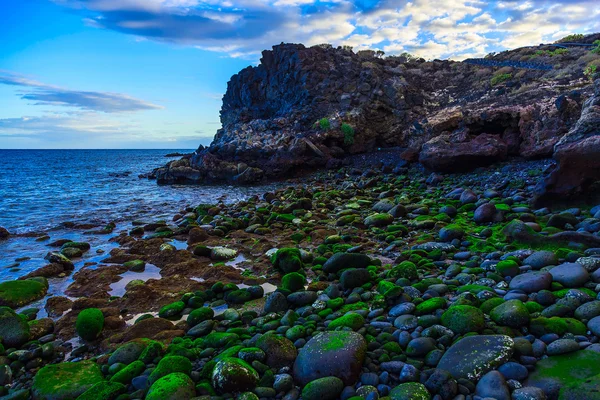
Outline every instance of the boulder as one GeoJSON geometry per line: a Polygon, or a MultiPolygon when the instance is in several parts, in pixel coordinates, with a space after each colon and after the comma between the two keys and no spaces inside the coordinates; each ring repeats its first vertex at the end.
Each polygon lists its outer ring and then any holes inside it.
{"type": "Polygon", "coordinates": [[[32,389],[31,393],[34,400],[68,400],[76,398],[98,383],[104,381],[104,377],[102,373],[99,365],[91,361],[81,361],[79,362],[65,362],[57,364],[46,365],[37,372],[33,379],[32,389]]]}
{"type": "Polygon", "coordinates": [[[502,335],[481,335],[477,336],[469,336],[462,339],[455,343],[445,352],[436,368],[448,371],[456,379],[462,378],[476,381],[484,374],[498,367],[508,361],[512,355],[514,350],[514,342],[510,337],[502,335]]]}
{"type": "Polygon", "coordinates": [[[485,166],[504,159],[507,155],[508,147],[498,136],[484,133],[472,138],[465,135],[441,135],[432,139],[423,145],[419,158],[419,162],[428,169],[438,172],[453,172],[468,171],[480,166],[485,166]]]}
{"type": "Polygon", "coordinates": [[[366,340],[358,333],[346,331],[331,331],[317,334],[302,347],[294,364],[293,370],[296,381],[303,385],[320,378],[334,376],[342,379],[345,385],[351,385],[355,383],[360,373],[367,349],[366,340]]]}

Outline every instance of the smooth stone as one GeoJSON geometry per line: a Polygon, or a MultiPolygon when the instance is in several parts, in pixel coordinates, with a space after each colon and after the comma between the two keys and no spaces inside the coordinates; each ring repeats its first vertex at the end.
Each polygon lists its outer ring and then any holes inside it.
{"type": "Polygon", "coordinates": [[[588,271],[581,265],[576,263],[565,263],[550,269],[549,273],[552,275],[554,281],[559,283],[566,287],[571,288],[581,287],[584,283],[588,281],[589,277],[588,271]]]}
{"type": "Polygon", "coordinates": [[[447,371],[456,379],[465,379],[476,380],[484,374],[508,361],[512,355],[514,350],[514,342],[509,336],[501,335],[479,335],[465,337],[449,347],[442,357],[437,367],[447,371]]]}
{"type": "Polygon", "coordinates": [[[538,292],[541,290],[545,290],[550,289],[552,282],[552,276],[549,272],[533,271],[518,275],[512,279],[509,284],[509,288],[515,290],[520,290],[526,293],[538,292]]]}
{"type": "Polygon", "coordinates": [[[491,371],[482,376],[477,384],[475,392],[476,395],[485,398],[493,398],[497,400],[511,400],[510,391],[502,374],[497,371],[491,371]]]}

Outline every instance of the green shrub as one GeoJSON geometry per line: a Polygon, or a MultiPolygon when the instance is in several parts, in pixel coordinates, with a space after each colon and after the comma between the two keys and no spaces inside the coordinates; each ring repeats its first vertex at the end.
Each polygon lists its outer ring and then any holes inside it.
{"type": "Polygon", "coordinates": [[[581,40],[585,37],[584,36],[583,34],[570,34],[557,41],[557,43],[566,42],[573,42],[581,40]]]}
{"type": "Polygon", "coordinates": [[[321,130],[326,131],[328,131],[330,128],[331,127],[330,122],[328,118],[321,118],[318,123],[321,130]]]}
{"type": "Polygon", "coordinates": [[[587,66],[584,71],[584,75],[590,79],[590,80],[593,79],[593,75],[597,72],[597,65],[593,64],[587,66]]]}
{"type": "Polygon", "coordinates": [[[351,125],[347,124],[348,123],[344,123],[341,125],[341,129],[344,134],[344,144],[349,146],[353,144],[354,140],[355,132],[351,125]]]}
{"type": "Polygon", "coordinates": [[[504,73],[502,74],[498,74],[493,76],[491,80],[491,85],[494,86],[504,82],[512,78],[512,74],[508,73],[504,73]]]}
{"type": "Polygon", "coordinates": [[[592,43],[597,47],[595,47],[590,51],[595,54],[600,54],[600,40],[597,40],[592,43]]]}

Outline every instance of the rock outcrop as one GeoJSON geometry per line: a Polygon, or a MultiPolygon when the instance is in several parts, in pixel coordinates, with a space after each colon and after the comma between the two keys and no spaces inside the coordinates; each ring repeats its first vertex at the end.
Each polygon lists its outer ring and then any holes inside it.
{"type": "Polygon", "coordinates": [[[557,163],[556,167],[550,172],[540,184],[538,190],[539,195],[538,200],[539,204],[549,203],[565,197],[571,198],[582,195],[587,188],[600,179],[600,76],[596,76],[594,95],[585,101],[580,119],[571,130],[558,141],[554,148],[554,158],[557,163]]]}
{"type": "MultiPolygon", "coordinates": [[[[583,103],[593,90],[583,71],[590,49],[577,47],[555,56],[544,56],[552,47],[529,47],[489,56],[490,63],[469,63],[380,56],[374,52],[364,51],[356,53],[349,49],[326,46],[306,47],[300,44],[282,44],[263,52],[260,64],[243,70],[231,78],[224,96],[221,114],[222,127],[217,133],[211,145],[155,171],[154,175],[160,183],[191,182],[227,182],[250,183],[321,167],[337,167],[345,156],[388,147],[405,147],[411,160],[423,150],[418,158],[426,167],[435,171],[458,171],[469,169],[511,156],[538,158],[551,156],[556,142],[572,129],[578,121],[583,103]],[[543,69],[528,69],[522,59],[533,60],[548,67],[543,69]]],[[[593,42],[599,35],[590,35],[583,40],[593,42]]]]}

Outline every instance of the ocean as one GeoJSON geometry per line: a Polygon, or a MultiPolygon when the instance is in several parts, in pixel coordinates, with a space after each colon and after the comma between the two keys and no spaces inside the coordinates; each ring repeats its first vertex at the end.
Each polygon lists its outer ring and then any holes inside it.
{"type": "Polygon", "coordinates": [[[168,153],[187,153],[191,150],[172,150],[0,150],[0,224],[12,233],[23,234],[47,234],[51,239],[41,242],[32,237],[12,237],[8,240],[0,241],[0,282],[9,279],[14,279],[46,264],[43,257],[51,249],[45,245],[53,240],[65,238],[90,242],[93,250],[76,262],[76,269],[87,262],[100,262],[115,245],[107,240],[121,232],[131,228],[131,221],[138,219],[149,221],[161,219],[171,220],[174,214],[186,206],[204,203],[235,202],[256,194],[261,194],[275,186],[236,187],[229,185],[210,186],[190,185],[159,185],[153,180],[137,178],[141,175],[174,159],[165,157],[168,153]],[[117,228],[112,235],[85,235],[80,231],[63,228],[68,221],[78,224],[96,223],[102,226],[109,222],[117,222],[117,228]]]}

